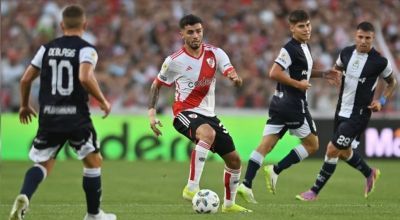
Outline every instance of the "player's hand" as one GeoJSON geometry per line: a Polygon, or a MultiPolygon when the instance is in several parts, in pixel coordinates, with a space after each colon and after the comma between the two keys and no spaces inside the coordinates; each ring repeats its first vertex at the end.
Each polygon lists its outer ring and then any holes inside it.
{"type": "Polygon", "coordinates": [[[382,108],[382,106],[378,100],[374,100],[368,107],[370,109],[374,112],[377,112],[381,110],[382,108]]]}
{"type": "Polygon", "coordinates": [[[310,81],[303,79],[305,80],[297,81],[297,83],[296,88],[304,92],[309,89],[312,85],[308,82],[310,81]]]}
{"type": "Polygon", "coordinates": [[[232,70],[231,71],[227,73],[227,77],[231,80],[232,80],[235,87],[239,87],[242,86],[243,82],[242,78],[238,76],[238,75],[234,69],[232,70]]]}
{"type": "Polygon", "coordinates": [[[334,68],[333,68],[326,72],[324,77],[327,79],[329,84],[334,86],[339,87],[341,83],[341,78],[342,72],[334,68]]]}
{"type": "Polygon", "coordinates": [[[157,125],[161,126],[159,127],[164,127],[158,118],[156,118],[156,110],[154,108],[150,108],[148,111],[149,118],[150,122],[150,126],[153,132],[157,137],[163,134],[161,132],[158,128],[157,125]]]}
{"type": "Polygon", "coordinates": [[[37,114],[33,107],[29,106],[23,107],[21,106],[19,110],[19,118],[21,123],[24,124],[29,124],[32,120],[32,116],[35,117],[37,117],[37,114]]]}
{"type": "Polygon", "coordinates": [[[101,103],[100,104],[100,108],[104,113],[103,117],[101,118],[106,118],[109,114],[111,110],[111,106],[109,102],[106,100],[105,100],[101,103]]]}

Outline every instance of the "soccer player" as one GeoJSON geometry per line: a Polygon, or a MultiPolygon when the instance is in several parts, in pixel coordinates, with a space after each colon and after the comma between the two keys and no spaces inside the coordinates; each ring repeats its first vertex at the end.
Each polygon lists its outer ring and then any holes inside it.
{"type": "Polygon", "coordinates": [[[36,113],[29,103],[30,90],[33,80],[40,76],[39,108],[39,127],[31,149],[29,153],[30,158],[35,164],[26,173],[22,188],[13,205],[9,220],[19,220],[23,219],[33,195],[39,185],[50,173],[54,165],[57,154],[67,141],[77,153],[78,158],[83,161],[83,188],[86,194],[87,210],[84,220],[115,220],[116,216],[112,214],[107,214],[100,209],[101,191],[101,169],[102,159],[99,149],[96,132],[91,121],[88,105],[88,92],[100,103],[100,108],[105,112],[104,118],[110,113],[111,107],[101,91],[94,75],[94,71],[98,58],[96,50],[92,45],[85,41],[81,37],[85,30],[87,24],[83,8],[77,5],[70,5],[63,10],[61,26],[64,35],[40,47],[24,74],[20,82],[21,98],[21,104],[19,112],[20,122],[26,125],[32,121],[32,117],[36,117],[36,113]]]}
{"type": "Polygon", "coordinates": [[[396,87],[397,82],[390,64],[387,59],[374,49],[372,45],[374,38],[374,28],[372,24],[368,22],[361,22],[357,27],[355,34],[355,45],[344,48],[341,52],[335,64],[334,68],[343,72],[342,77],[342,82],[335,117],[333,136],[327,146],[324,163],[320,171],[314,184],[311,189],[296,196],[297,199],[305,201],[312,201],[317,199],[317,196],[334,172],[339,158],[345,160],[348,164],[362,173],[366,179],[364,194],[366,199],[373,191],[380,174],[380,170],[376,168],[371,168],[354,149],[358,147],[360,135],[364,132],[370,119],[372,112],[380,111],[385,104],[387,99],[391,97],[396,87]],[[379,100],[373,100],[374,92],[380,76],[383,77],[387,84],[385,89],[379,100]]]}
{"type": "Polygon", "coordinates": [[[190,14],[181,18],[179,23],[180,29],[180,34],[184,42],[183,47],[179,50],[166,58],[157,77],[152,84],[150,91],[149,106],[148,114],[151,128],[156,136],[162,135],[157,125],[162,126],[161,122],[156,117],[156,104],[158,99],[160,87],[164,85],[169,87],[175,84],[175,100],[172,108],[174,116],[173,124],[175,129],[196,144],[191,156],[189,177],[188,182],[183,191],[183,198],[191,201],[196,192],[200,189],[199,184],[205,162],[209,151],[216,152],[222,157],[225,162],[224,179],[225,192],[224,203],[222,207],[222,212],[250,212],[252,211],[235,204],[235,199],[241,171],[241,162],[239,156],[235,150],[235,146],[231,137],[221,122],[216,116],[214,112],[215,104],[215,88],[216,74],[222,74],[232,81],[234,85],[238,87],[242,85],[242,79],[238,76],[227,55],[222,49],[203,43],[203,22],[199,17],[190,14]]]}
{"type": "Polygon", "coordinates": [[[290,13],[289,18],[290,30],[292,34],[292,39],[282,48],[271,69],[269,75],[272,79],[278,81],[277,86],[269,108],[269,118],[265,126],[261,142],[257,148],[251,153],[244,180],[238,188],[238,193],[248,202],[253,203],[257,203],[252,192],[252,183],[259,168],[261,167],[265,157],[274,147],[280,138],[289,130],[291,134],[296,136],[301,139],[301,144],[289,152],[290,153],[275,165],[269,165],[264,168],[266,176],[267,189],[275,195],[278,175],[284,170],[297,163],[316,152],[319,146],[315,125],[309,112],[306,96],[306,91],[312,86],[309,82],[310,77],[323,77],[327,78],[329,82],[334,84],[338,80],[339,72],[335,71],[322,71],[313,69],[313,62],[309,46],[307,42],[310,38],[312,29],[309,16],[304,10],[297,10],[290,13]]]}

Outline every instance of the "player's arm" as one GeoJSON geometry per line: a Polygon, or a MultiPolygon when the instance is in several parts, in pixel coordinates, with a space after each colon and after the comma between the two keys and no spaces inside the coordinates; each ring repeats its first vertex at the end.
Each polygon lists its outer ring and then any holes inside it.
{"type": "Polygon", "coordinates": [[[243,82],[242,78],[239,76],[234,68],[231,68],[231,69],[227,71],[226,75],[233,83],[235,87],[239,87],[242,86],[243,82]]]}
{"type": "Polygon", "coordinates": [[[104,114],[103,118],[107,117],[111,110],[111,106],[103,94],[94,75],[94,65],[88,62],[83,62],[80,64],[79,73],[79,79],[81,83],[81,84],[88,92],[90,94],[100,103],[100,109],[104,111],[105,115],[104,114]]]}
{"type": "Polygon", "coordinates": [[[305,91],[311,87],[311,84],[306,80],[299,81],[291,78],[289,75],[284,72],[282,66],[276,63],[274,63],[269,73],[269,77],[274,80],[278,82],[298,89],[302,91],[305,91]]]}
{"type": "Polygon", "coordinates": [[[311,78],[323,78],[327,80],[329,84],[337,86],[340,84],[341,75],[342,71],[335,67],[337,67],[336,65],[331,69],[326,71],[314,69],[312,69],[311,74],[311,78]]]}
{"type": "Polygon", "coordinates": [[[158,101],[159,96],[159,92],[162,85],[163,84],[157,80],[159,79],[155,79],[152,84],[150,90],[148,105],[148,114],[150,122],[150,126],[152,130],[157,137],[160,135],[162,135],[161,131],[157,128],[157,123],[161,128],[162,126],[160,120],[158,120],[156,116],[157,114],[156,109],[156,105],[158,101]]]}
{"type": "Polygon", "coordinates": [[[40,70],[32,65],[29,65],[25,72],[24,73],[20,81],[21,105],[20,103],[19,115],[20,121],[20,122],[24,124],[26,124],[30,123],[32,119],[31,116],[37,117],[36,116],[36,112],[32,106],[30,106],[29,101],[30,94],[32,82],[39,76],[40,70]]]}
{"type": "Polygon", "coordinates": [[[384,78],[384,79],[387,84],[382,95],[379,100],[374,100],[368,108],[375,112],[380,111],[385,104],[386,104],[387,100],[388,99],[392,96],[397,87],[397,81],[393,73],[391,73],[388,77],[384,78]]]}

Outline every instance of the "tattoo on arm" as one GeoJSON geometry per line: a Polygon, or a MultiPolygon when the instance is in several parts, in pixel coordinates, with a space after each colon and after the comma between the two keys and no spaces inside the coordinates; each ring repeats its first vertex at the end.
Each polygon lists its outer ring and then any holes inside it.
{"type": "Polygon", "coordinates": [[[384,91],[384,95],[386,98],[390,98],[395,90],[397,86],[397,82],[396,77],[395,79],[393,72],[389,77],[385,78],[384,79],[388,85],[387,86],[384,91]]]}
{"type": "Polygon", "coordinates": [[[150,92],[148,106],[149,110],[151,108],[155,108],[156,105],[159,97],[160,86],[155,82],[153,82],[150,89],[150,92]]]}

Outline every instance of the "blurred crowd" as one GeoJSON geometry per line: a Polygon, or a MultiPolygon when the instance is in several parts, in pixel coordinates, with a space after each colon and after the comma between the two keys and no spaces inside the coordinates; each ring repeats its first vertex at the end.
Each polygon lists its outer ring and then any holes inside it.
{"type": "MultiPolygon", "coordinates": [[[[149,86],[156,76],[165,57],[180,49],[182,43],[179,33],[178,21],[184,15],[190,13],[196,14],[203,19],[205,30],[205,42],[224,49],[230,57],[233,65],[245,81],[241,89],[234,89],[230,81],[219,76],[217,80],[216,95],[216,107],[267,109],[275,87],[276,83],[268,78],[268,72],[281,47],[290,37],[287,21],[287,16],[290,11],[297,9],[304,9],[310,13],[313,29],[310,44],[316,68],[329,69],[335,63],[339,51],[344,47],[352,44],[355,27],[360,22],[365,20],[379,23],[387,45],[394,58],[394,65],[400,66],[400,1],[396,0],[234,0],[86,0],[79,1],[62,0],[1,0],[1,101],[2,111],[18,111],[19,103],[18,81],[40,45],[62,34],[59,26],[62,8],[71,3],[80,3],[87,11],[88,29],[83,38],[98,47],[99,59],[96,69],[96,75],[105,94],[112,103],[114,112],[147,107],[149,86]]],[[[337,99],[338,89],[327,84],[325,80],[315,79],[308,93],[309,104],[312,111],[325,112],[334,112],[337,99]]],[[[159,102],[161,109],[170,105],[173,101],[174,89],[163,89],[159,102]]],[[[395,96],[385,109],[386,112],[400,112],[400,94],[398,89],[395,96]]],[[[37,102],[39,81],[32,90],[32,103],[37,102]]]]}

